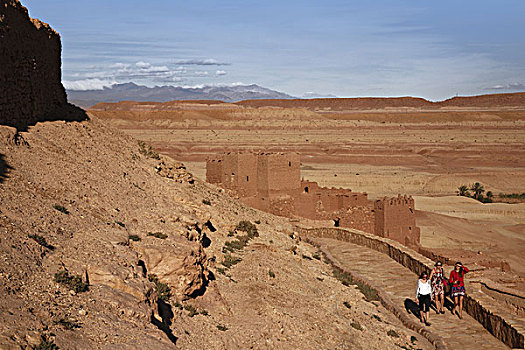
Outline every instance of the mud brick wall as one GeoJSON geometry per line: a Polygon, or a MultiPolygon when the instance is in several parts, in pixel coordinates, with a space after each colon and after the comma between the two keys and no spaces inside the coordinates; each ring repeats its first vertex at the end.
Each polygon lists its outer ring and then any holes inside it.
{"type": "Polygon", "coordinates": [[[257,170],[258,196],[266,198],[272,196],[276,196],[289,194],[294,196],[300,193],[300,160],[298,154],[290,153],[263,153],[258,155],[257,160],[257,170]]]}
{"type": "Polygon", "coordinates": [[[375,214],[375,234],[383,237],[392,239],[409,246],[415,246],[419,245],[420,237],[420,230],[416,227],[415,214],[415,205],[412,197],[402,196],[398,195],[398,198],[384,198],[375,202],[374,206],[375,214]]]}
{"type": "MultiPolygon", "coordinates": [[[[393,240],[354,230],[337,228],[311,228],[296,226],[296,230],[303,238],[312,237],[319,237],[330,238],[353,243],[370,248],[388,256],[417,275],[424,271],[429,271],[433,266],[433,261],[393,240]]],[[[478,295],[474,293],[469,293],[465,298],[465,311],[476,320],[493,335],[511,348],[524,348],[525,340],[525,330],[518,325],[514,324],[512,317],[502,316],[503,314],[496,309],[492,307],[478,295]]]]}
{"type": "Polygon", "coordinates": [[[222,166],[223,158],[219,156],[215,156],[217,157],[213,157],[207,158],[206,163],[206,181],[209,183],[218,184],[222,183],[222,166]]]}
{"type": "Polygon", "coordinates": [[[26,8],[22,6],[18,0],[0,0],[0,124],[21,128],[45,119],[67,104],[67,99],[65,91],[61,83],[61,45],[60,36],[48,25],[36,19],[31,19],[26,8]]]}
{"type": "Polygon", "coordinates": [[[350,228],[367,232],[374,233],[375,227],[375,214],[370,207],[363,206],[358,207],[353,207],[338,215],[339,219],[339,223],[340,227],[350,228]]]}

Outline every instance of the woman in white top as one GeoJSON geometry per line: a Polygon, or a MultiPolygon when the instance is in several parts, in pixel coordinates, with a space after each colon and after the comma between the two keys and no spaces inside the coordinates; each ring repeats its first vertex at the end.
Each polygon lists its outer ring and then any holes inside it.
{"type": "Polygon", "coordinates": [[[416,294],[416,303],[419,303],[420,315],[420,321],[425,323],[425,325],[430,326],[429,319],[429,312],[431,301],[432,290],[431,283],[428,278],[428,272],[423,272],[420,276],[417,283],[416,294]]]}

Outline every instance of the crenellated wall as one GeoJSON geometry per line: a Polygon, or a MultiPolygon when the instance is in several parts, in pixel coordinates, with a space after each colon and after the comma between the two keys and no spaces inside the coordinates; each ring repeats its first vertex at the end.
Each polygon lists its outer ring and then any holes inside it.
{"type": "Polygon", "coordinates": [[[62,109],[67,106],[67,99],[65,91],[61,83],[61,43],[59,34],[52,29],[49,25],[37,19],[31,19],[26,8],[17,0],[0,0],[0,124],[11,126],[22,129],[39,121],[48,120],[52,116],[56,118],[63,113],[62,109]]]}
{"type": "Polygon", "coordinates": [[[298,154],[292,153],[227,153],[207,159],[206,182],[217,184],[236,193],[244,203],[253,207],[273,214],[292,218],[297,216],[314,220],[332,220],[335,226],[352,228],[377,234],[383,237],[387,237],[412,247],[418,247],[420,234],[415,222],[414,203],[413,197],[401,196],[394,198],[384,198],[374,202],[369,200],[366,193],[353,192],[349,189],[320,187],[316,182],[300,179],[300,159],[298,154]]]}

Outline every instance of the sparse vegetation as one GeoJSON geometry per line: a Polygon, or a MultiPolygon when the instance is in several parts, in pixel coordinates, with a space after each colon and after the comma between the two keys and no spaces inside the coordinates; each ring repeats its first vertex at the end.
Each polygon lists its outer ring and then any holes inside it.
{"type": "Polygon", "coordinates": [[[174,307],[180,310],[183,310],[183,305],[178,302],[176,302],[173,304],[173,308],[174,307]]]}
{"type": "Polygon", "coordinates": [[[242,259],[238,257],[235,257],[229,254],[225,254],[224,256],[224,260],[221,264],[227,268],[229,268],[234,265],[237,264],[242,261],[242,259]]]}
{"type": "Polygon", "coordinates": [[[119,221],[115,221],[116,224],[123,228],[127,227],[125,225],[125,224],[119,221]]]}
{"type": "Polygon", "coordinates": [[[375,319],[380,322],[382,322],[382,318],[381,320],[380,316],[374,314],[373,317],[375,319]]]}
{"type": "Polygon", "coordinates": [[[458,196],[463,196],[472,198],[477,200],[483,203],[492,203],[494,195],[491,191],[487,191],[486,196],[482,195],[485,191],[484,187],[481,183],[477,182],[469,187],[465,185],[459,186],[457,192],[458,196]],[[472,196],[470,192],[470,191],[472,191],[472,196]]]}
{"type": "Polygon", "coordinates": [[[226,331],[229,329],[224,325],[217,325],[217,328],[221,331],[226,331]]]}
{"type": "Polygon", "coordinates": [[[46,239],[44,237],[37,234],[29,234],[28,237],[32,239],[45,248],[52,250],[54,249],[54,246],[51,245],[47,243],[46,239]]]}
{"type": "Polygon", "coordinates": [[[201,310],[200,313],[201,315],[208,316],[209,314],[207,310],[201,310]]]}
{"type": "Polygon", "coordinates": [[[321,258],[319,254],[319,252],[318,254],[317,252],[313,254],[312,257],[317,260],[321,260],[321,258]]]}
{"type": "Polygon", "coordinates": [[[354,329],[361,331],[363,330],[363,329],[359,322],[352,322],[351,325],[354,329]]]}
{"type": "Polygon", "coordinates": [[[53,340],[49,339],[45,336],[43,336],[42,335],[40,344],[33,349],[38,350],[58,350],[59,348],[54,342],[53,340]]]}
{"type": "Polygon", "coordinates": [[[202,203],[209,206],[211,205],[211,201],[208,199],[204,199],[203,198],[202,203]]]}
{"type": "Polygon", "coordinates": [[[343,305],[349,309],[351,309],[352,306],[351,305],[348,301],[344,301],[346,302],[343,302],[343,305]]]}
{"type": "Polygon", "coordinates": [[[302,258],[308,260],[312,260],[312,257],[308,256],[304,254],[302,254],[302,258]]]}
{"type": "Polygon", "coordinates": [[[339,280],[342,284],[346,286],[355,285],[364,296],[366,301],[378,301],[380,300],[376,290],[373,289],[360,281],[353,279],[350,274],[341,271],[337,269],[334,269],[333,272],[335,278],[339,280]]]}
{"type": "Polygon", "coordinates": [[[141,239],[138,235],[132,234],[130,235],[128,235],[128,239],[132,241],[140,241],[141,239]]]}
{"type": "Polygon", "coordinates": [[[400,337],[398,333],[394,330],[389,330],[388,332],[387,330],[387,335],[391,337],[398,338],[400,337]]]}
{"type": "Polygon", "coordinates": [[[218,267],[217,266],[216,271],[221,274],[226,275],[226,269],[224,268],[218,267]]]}
{"type": "Polygon", "coordinates": [[[184,305],[184,309],[189,312],[188,316],[191,317],[192,317],[199,314],[199,313],[195,307],[191,305],[187,304],[188,305],[184,305]]]}
{"type": "Polygon", "coordinates": [[[259,236],[257,228],[255,224],[253,224],[249,221],[243,220],[238,223],[235,228],[236,231],[245,231],[250,239],[259,236]]]}
{"type": "Polygon", "coordinates": [[[72,290],[76,293],[86,292],[89,288],[88,284],[83,282],[81,276],[77,275],[73,276],[70,276],[67,270],[61,270],[54,274],[56,282],[65,286],[72,290]]]}
{"type": "Polygon", "coordinates": [[[147,236],[150,236],[161,239],[165,239],[169,236],[168,235],[161,232],[149,232],[148,231],[147,236]]]}
{"type": "Polygon", "coordinates": [[[147,144],[143,141],[139,140],[138,142],[139,148],[139,153],[146,156],[146,157],[151,158],[158,160],[160,160],[160,156],[159,155],[152,147],[152,146],[147,144]]]}
{"type": "Polygon", "coordinates": [[[276,276],[274,272],[270,270],[269,271],[268,273],[270,278],[275,278],[276,276]]]}
{"type": "Polygon", "coordinates": [[[157,297],[158,299],[163,301],[167,301],[170,299],[171,295],[171,291],[169,286],[165,283],[161,282],[155,274],[149,274],[148,276],[148,280],[154,283],[155,283],[157,291],[157,297]]]}
{"type": "Polygon", "coordinates": [[[57,204],[56,203],[53,207],[54,209],[67,215],[69,214],[69,211],[64,206],[57,204]]]}
{"type": "Polygon", "coordinates": [[[525,199],[525,192],[520,194],[518,193],[513,193],[507,194],[503,193],[499,193],[499,198],[503,198],[518,199],[525,199]]]}
{"type": "Polygon", "coordinates": [[[412,335],[410,339],[410,340],[413,344],[417,342],[417,337],[413,335],[412,335]]]}

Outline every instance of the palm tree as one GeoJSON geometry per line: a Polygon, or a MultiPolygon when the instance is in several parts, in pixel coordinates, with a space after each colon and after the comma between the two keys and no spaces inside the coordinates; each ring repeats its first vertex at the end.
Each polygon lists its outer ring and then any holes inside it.
{"type": "Polygon", "coordinates": [[[478,200],[482,199],[483,195],[482,195],[485,191],[483,185],[482,185],[478,182],[475,183],[475,184],[471,186],[470,190],[474,191],[473,192],[473,198],[478,200]]]}
{"type": "Polygon", "coordinates": [[[458,196],[468,196],[470,195],[468,187],[466,185],[462,185],[458,187],[458,192],[457,190],[458,196]]]}

